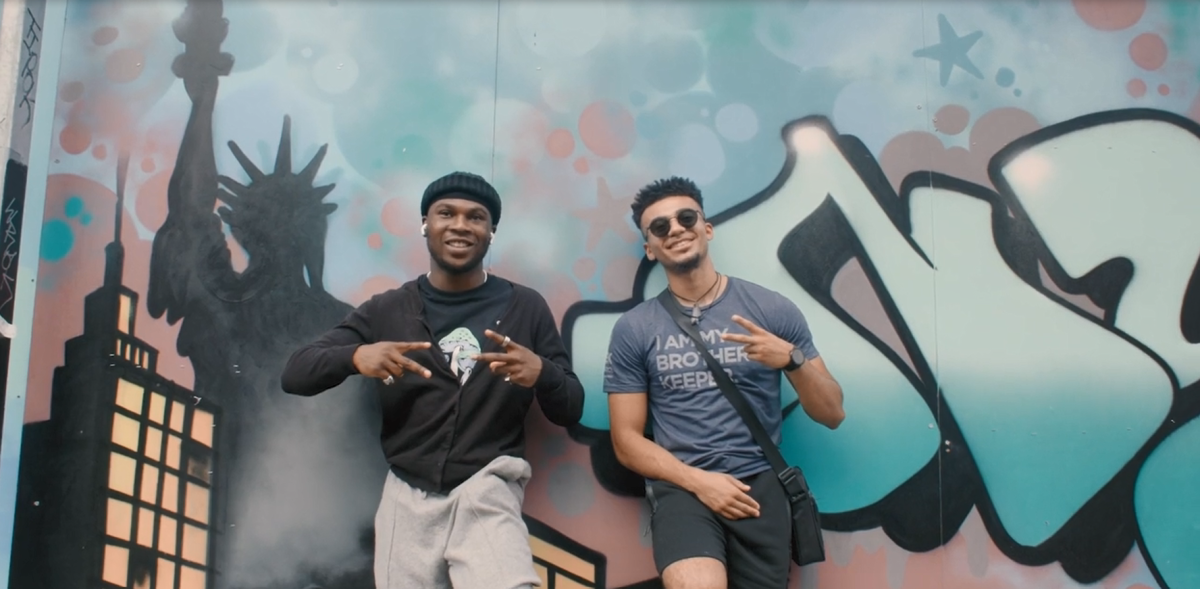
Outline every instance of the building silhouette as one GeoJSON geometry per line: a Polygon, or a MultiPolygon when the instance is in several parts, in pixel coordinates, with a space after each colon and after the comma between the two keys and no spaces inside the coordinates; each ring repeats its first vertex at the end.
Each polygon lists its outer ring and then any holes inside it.
{"type": "Polygon", "coordinates": [[[606,556],[579,543],[550,526],[526,514],[523,517],[529,531],[529,541],[533,556],[534,567],[541,580],[541,589],[568,589],[605,588],[606,556]]]}
{"type": "Polygon", "coordinates": [[[103,286],[86,296],[83,333],[65,343],[65,363],[54,371],[50,420],[24,426],[10,587],[14,589],[104,589],[124,587],[143,589],[210,589],[212,585],[214,533],[210,528],[214,506],[223,491],[216,451],[222,415],[218,406],[156,373],[158,351],[135,336],[138,294],[122,284],[124,257],[121,233],[126,156],[122,156],[117,173],[117,203],[114,240],[105,249],[106,263],[103,286]]]}

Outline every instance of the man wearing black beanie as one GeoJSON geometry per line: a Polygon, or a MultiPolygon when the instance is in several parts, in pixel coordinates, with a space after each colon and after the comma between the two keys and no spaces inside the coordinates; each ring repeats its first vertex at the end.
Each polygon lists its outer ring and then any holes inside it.
{"type": "Polygon", "coordinates": [[[577,378],[548,305],[537,291],[487,273],[482,264],[501,216],[501,200],[496,190],[481,176],[454,171],[427,186],[419,207],[431,262],[430,272],[368,300],[336,327],[292,355],[281,377],[284,392],[310,397],[336,386],[355,373],[373,379],[382,405],[381,444],[390,467],[375,522],[375,576],[377,588],[436,587],[507,589],[538,585],[521,510],[531,467],[524,457],[524,421],[534,397],[549,420],[562,427],[577,423],[582,414],[584,391],[577,378]]]}

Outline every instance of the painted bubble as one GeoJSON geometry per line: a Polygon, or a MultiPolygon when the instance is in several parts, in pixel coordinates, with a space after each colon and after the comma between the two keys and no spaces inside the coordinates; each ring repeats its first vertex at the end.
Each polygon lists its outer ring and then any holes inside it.
{"type": "Polygon", "coordinates": [[[1141,98],[1147,93],[1147,85],[1142,79],[1133,79],[1128,82],[1126,88],[1129,95],[1135,98],[1141,98]]]}
{"type": "Polygon", "coordinates": [[[81,214],[84,210],[84,201],[78,196],[70,196],[64,204],[64,214],[69,218],[75,217],[81,214]]]}
{"type": "Polygon", "coordinates": [[[759,125],[757,115],[751,107],[742,103],[731,103],[718,110],[714,121],[717,131],[727,140],[735,142],[743,142],[751,139],[758,133],[759,125]]]}
{"type": "Polygon", "coordinates": [[[965,107],[953,104],[949,104],[942,107],[935,113],[934,120],[934,127],[939,132],[948,135],[956,135],[965,130],[970,120],[970,113],[965,107]]]}
{"type": "Polygon", "coordinates": [[[1086,24],[1101,31],[1116,31],[1125,29],[1134,25],[1140,20],[1146,9],[1146,0],[1072,0],[1075,11],[1086,24]]]}
{"type": "Polygon", "coordinates": [[[109,26],[105,26],[97,29],[93,34],[92,39],[94,44],[103,46],[111,43],[117,39],[119,35],[119,31],[115,27],[109,26]]]}
{"type": "Polygon", "coordinates": [[[546,149],[548,154],[552,157],[559,159],[563,159],[569,157],[573,152],[575,148],[574,138],[569,130],[560,128],[551,132],[546,141],[546,149]]]}
{"type": "Polygon", "coordinates": [[[48,221],[43,225],[40,250],[42,259],[53,262],[61,260],[69,254],[74,244],[74,235],[72,229],[65,221],[56,219],[48,221]]]}
{"type": "Polygon", "coordinates": [[[63,150],[70,154],[75,155],[82,153],[87,150],[92,141],[91,131],[87,127],[80,123],[76,122],[70,122],[60,133],[59,138],[59,142],[63,150]]]}
{"type": "Polygon", "coordinates": [[[611,101],[598,101],[586,106],[578,121],[578,129],[581,140],[588,149],[597,156],[608,159],[615,159],[627,155],[633,148],[637,135],[635,121],[630,112],[621,105],[611,101]]]}
{"type": "Polygon", "coordinates": [[[999,86],[1007,88],[1011,86],[1015,81],[1015,73],[1010,68],[1002,67],[996,72],[995,81],[999,86]]]}
{"type": "Polygon", "coordinates": [[[1134,38],[1129,45],[1129,54],[1136,65],[1143,69],[1150,71],[1156,70],[1163,66],[1167,59],[1168,52],[1166,44],[1162,37],[1154,33],[1143,33],[1134,38]]]}

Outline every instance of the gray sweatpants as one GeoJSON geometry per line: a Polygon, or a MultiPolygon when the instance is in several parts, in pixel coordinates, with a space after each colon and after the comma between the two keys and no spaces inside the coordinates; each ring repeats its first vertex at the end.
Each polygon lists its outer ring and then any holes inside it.
{"type": "Polygon", "coordinates": [[[534,570],[527,528],[521,516],[525,487],[531,475],[531,466],[524,459],[501,455],[447,495],[428,493],[412,487],[389,472],[375,520],[375,557],[374,572],[377,589],[439,588],[470,589],[519,589],[541,584],[534,570]]]}

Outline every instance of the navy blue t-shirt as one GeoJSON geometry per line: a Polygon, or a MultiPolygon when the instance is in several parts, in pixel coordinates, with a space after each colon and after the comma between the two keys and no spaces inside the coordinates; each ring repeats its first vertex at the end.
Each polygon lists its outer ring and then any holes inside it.
{"type": "MultiPolygon", "coordinates": [[[[657,300],[650,298],[622,315],[613,328],[605,369],[604,388],[608,394],[648,393],[649,415],[655,442],[686,464],[710,472],[725,473],[741,479],[771,468],[763,453],[754,440],[748,427],[720,390],[694,344],[657,300]]],[[[720,334],[747,332],[731,318],[737,314],[798,347],[810,361],[819,355],[804,317],[797,305],[775,291],[729,276],[727,288],[713,304],[702,308],[697,328],[709,352],[725,368],[754,409],[772,439],[779,443],[782,419],[781,394],[782,372],[747,358],[743,344],[721,340],[720,334]]]]}

